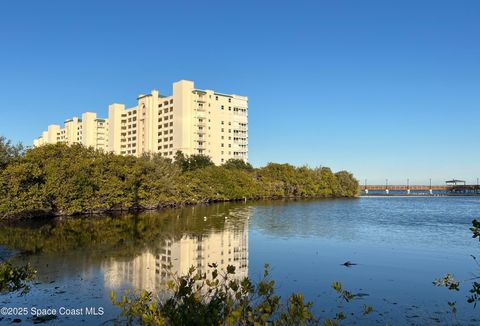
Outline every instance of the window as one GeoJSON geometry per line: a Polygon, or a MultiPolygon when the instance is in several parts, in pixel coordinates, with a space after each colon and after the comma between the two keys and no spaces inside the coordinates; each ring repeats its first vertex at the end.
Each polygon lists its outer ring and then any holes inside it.
{"type": "Polygon", "coordinates": [[[221,147],[224,147],[224,143],[221,143],[221,147]]]}
{"type": "Polygon", "coordinates": [[[218,102],[218,96],[217,96],[215,98],[218,102]]]}
{"type": "Polygon", "coordinates": [[[221,109],[224,110],[224,106],[222,104],[221,109]]]}
{"type": "Polygon", "coordinates": [[[231,98],[229,98],[228,102],[231,103],[231,98]]]}

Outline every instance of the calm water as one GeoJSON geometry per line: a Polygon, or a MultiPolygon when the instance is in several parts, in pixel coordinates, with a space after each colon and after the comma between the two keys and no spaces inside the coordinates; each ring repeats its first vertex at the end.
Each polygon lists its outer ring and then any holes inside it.
{"type": "MultiPolygon", "coordinates": [[[[17,261],[30,261],[38,271],[38,281],[27,296],[9,295],[0,296],[1,306],[16,307],[60,308],[103,307],[104,316],[61,316],[50,324],[87,324],[114,323],[119,311],[109,303],[110,292],[142,287],[156,292],[167,277],[162,267],[172,262],[174,272],[185,273],[192,265],[204,271],[209,262],[216,262],[221,266],[236,265],[238,275],[259,279],[265,263],[269,263],[280,294],[284,297],[293,291],[302,291],[309,300],[315,301],[314,311],[320,316],[332,318],[338,310],[359,314],[364,304],[371,304],[377,311],[366,317],[347,318],[347,324],[428,324],[445,323],[477,324],[478,309],[466,303],[467,290],[455,293],[432,286],[432,280],[450,271],[460,280],[471,278],[476,269],[470,254],[479,254],[480,244],[471,238],[469,227],[472,219],[480,216],[480,197],[366,197],[361,199],[223,204],[144,213],[139,215],[59,220],[35,224],[28,222],[6,225],[0,230],[0,243],[10,250],[18,250],[17,261]],[[333,281],[341,281],[346,289],[365,294],[362,298],[347,304],[340,302],[330,286],[333,281]],[[449,313],[447,301],[457,301],[459,311],[456,318],[449,313]],[[358,264],[349,268],[340,264],[348,260],[358,264]]],[[[33,321],[29,318],[20,317],[24,321],[33,321]]]]}

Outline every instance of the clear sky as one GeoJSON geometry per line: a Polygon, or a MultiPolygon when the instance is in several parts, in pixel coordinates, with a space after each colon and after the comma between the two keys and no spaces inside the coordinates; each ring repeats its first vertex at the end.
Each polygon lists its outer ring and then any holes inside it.
{"type": "Polygon", "coordinates": [[[91,1],[18,0],[0,2],[0,134],[29,145],[51,122],[61,124],[65,119],[86,111],[94,111],[106,118],[108,104],[118,102],[133,106],[137,95],[155,88],[166,94],[171,94],[171,83],[181,79],[195,80],[197,87],[249,96],[249,157],[256,167],[271,161],[313,166],[330,166],[333,170],[348,169],[360,180],[368,179],[368,183],[405,183],[408,177],[412,183],[426,183],[430,177],[436,184],[453,177],[475,182],[480,173],[480,1],[404,0],[393,1],[341,0],[318,1],[91,1]]]}

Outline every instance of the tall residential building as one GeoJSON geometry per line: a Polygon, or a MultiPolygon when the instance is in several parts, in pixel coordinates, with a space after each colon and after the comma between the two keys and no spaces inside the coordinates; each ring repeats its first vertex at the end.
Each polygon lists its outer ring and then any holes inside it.
{"type": "Polygon", "coordinates": [[[178,149],[187,155],[196,154],[203,154],[211,157],[215,164],[221,164],[231,158],[248,160],[248,97],[218,93],[212,90],[203,90],[195,89],[192,81],[183,80],[173,84],[173,95],[163,96],[156,89],[147,95],[141,95],[137,98],[138,104],[134,107],[126,109],[123,104],[113,104],[109,106],[109,149],[118,154],[139,156],[145,153],[159,153],[163,156],[173,158],[178,149]]]}
{"type": "MultiPolygon", "coordinates": [[[[209,156],[215,164],[221,164],[232,158],[248,161],[248,98],[243,96],[219,93],[212,90],[196,90],[192,81],[181,80],[173,84],[173,90],[172,95],[166,96],[160,94],[157,90],[153,90],[150,94],[138,96],[136,106],[127,109],[124,104],[110,104],[108,112],[108,143],[105,148],[117,154],[140,156],[145,153],[158,153],[164,157],[173,158],[175,154],[179,150],[188,155],[197,154],[203,154],[209,156]]],[[[42,136],[35,146],[41,145],[46,137],[42,136]]]]}
{"type": "Polygon", "coordinates": [[[82,118],[74,117],[65,121],[63,129],[58,125],[49,125],[47,131],[44,131],[40,137],[33,141],[33,145],[36,147],[46,144],[53,144],[61,142],[71,145],[72,144],[81,144],[87,147],[92,147],[96,149],[100,149],[106,151],[108,150],[108,120],[97,118],[96,113],[88,112],[82,114],[82,118]]]}

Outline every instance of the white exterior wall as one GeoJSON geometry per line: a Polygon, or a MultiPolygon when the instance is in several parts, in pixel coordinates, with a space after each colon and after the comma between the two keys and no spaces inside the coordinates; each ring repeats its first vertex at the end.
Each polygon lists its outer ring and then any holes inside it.
{"type": "Polygon", "coordinates": [[[150,94],[137,96],[137,106],[126,109],[123,104],[111,104],[108,109],[108,119],[97,119],[96,113],[90,112],[84,113],[81,120],[76,118],[67,121],[62,132],[58,125],[50,126],[47,138],[43,136],[34,141],[34,146],[61,141],[71,144],[77,142],[89,147],[111,151],[117,154],[140,156],[146,153],[158,153],[163,157],[173,158],[178,149],[187,155],[202,154],[209,156],[215,164],[219,165],[233,158],[248,161],[248,98],[231,94],[223,94],[210,90],[199,90],[194,88],[194,82],[183,80],[173,83],[172,96],[163,96],[155,89],[150,94]],[[75,128],[77,128],[77,138],[75,138],[75,128]]]}
{"type": "Polygon", "coordinates": [[[108,140],[108,149],[116,154],[120,155],[122,150],[121,145],[122,147],[122,140],[124,137],[122,129],[122,125],[121,121],[122,119],[122,115],[125,114],[125,106],[121,104],[110,104],[108,111],[108,116],[109,128],[107,136],[108,140]]]}

